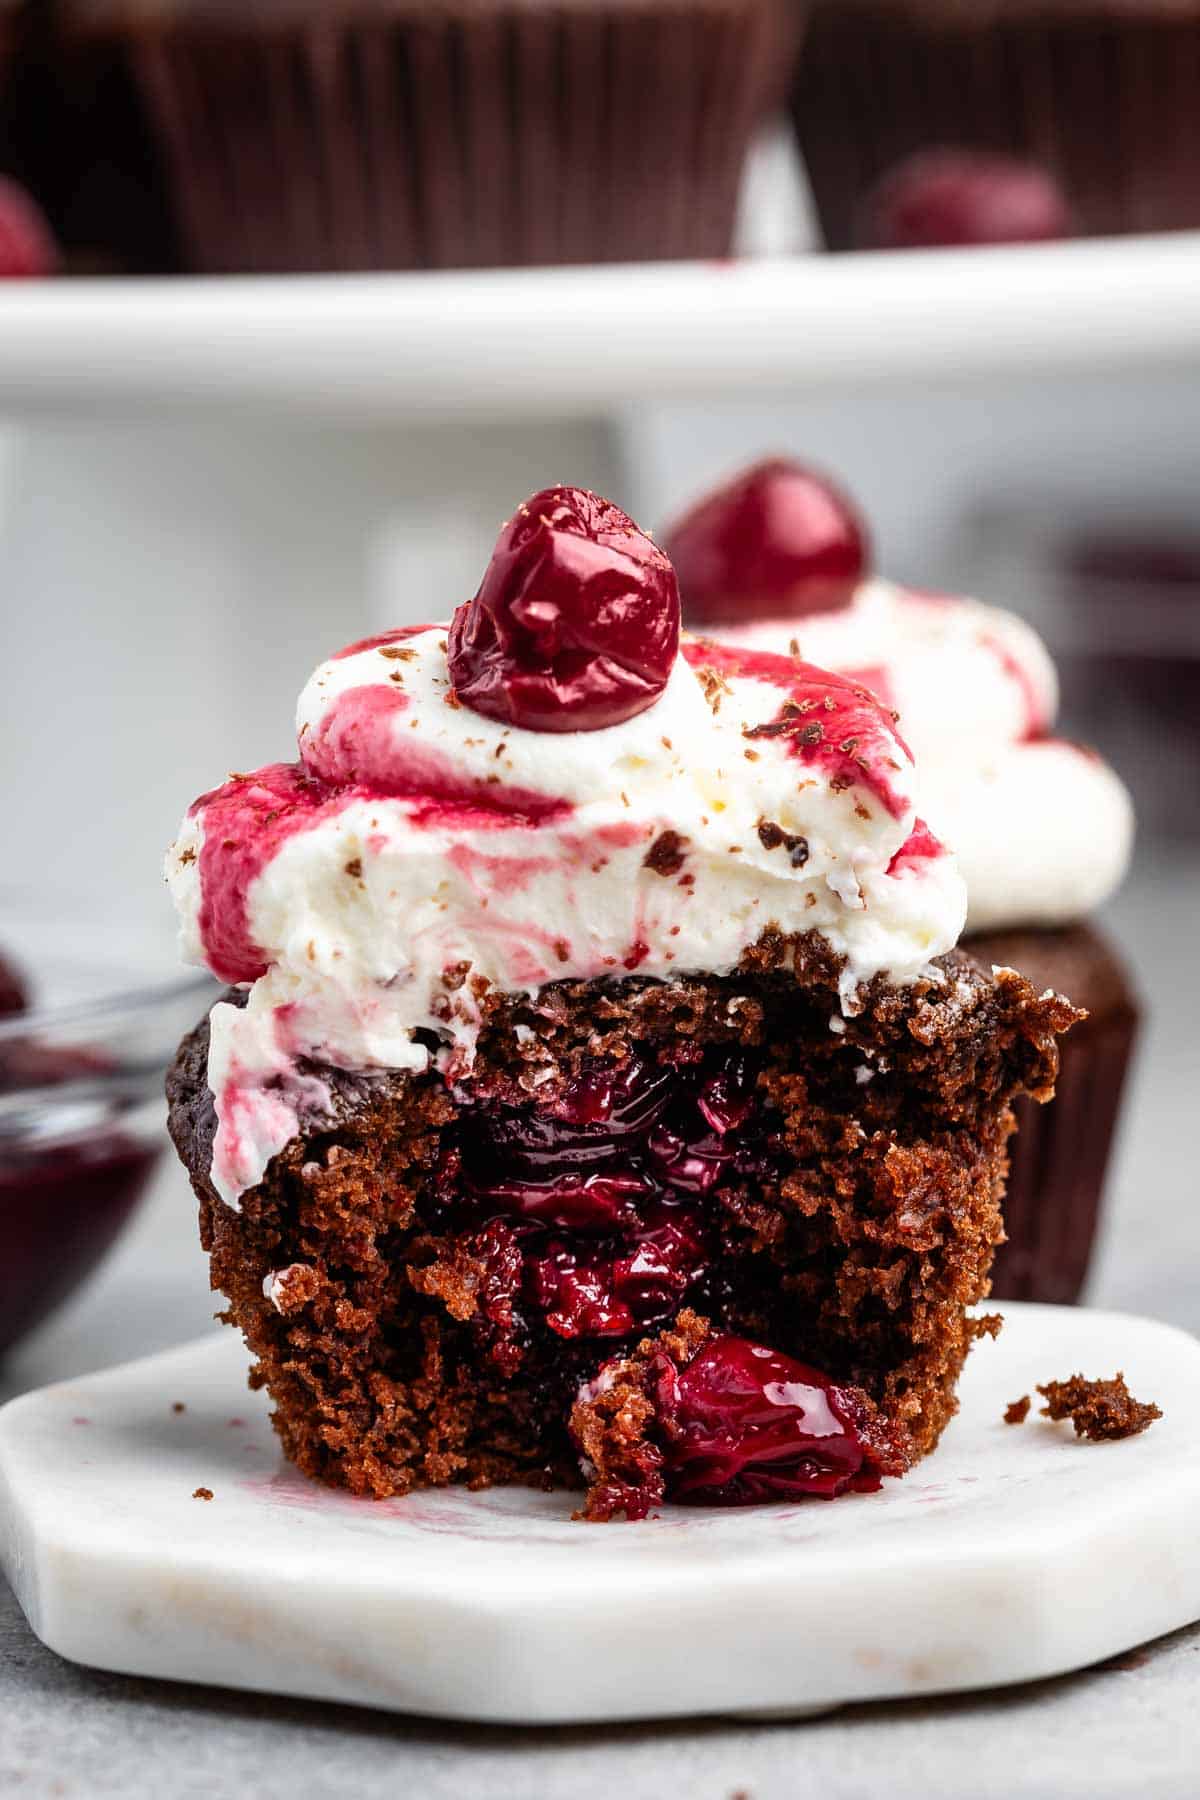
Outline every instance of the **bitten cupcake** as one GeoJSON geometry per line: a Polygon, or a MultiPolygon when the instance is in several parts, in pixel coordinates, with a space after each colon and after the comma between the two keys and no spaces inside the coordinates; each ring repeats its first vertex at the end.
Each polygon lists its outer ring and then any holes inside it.
{"type": "Polygon", "coordinates": [[[864,200],[879,178],[913,153],[950,147],[999,152],[1031,160],[1055,176],[1079,231],[1088,234],[1176,229],[1200,224],[1200,111],[1196,110],[1194,73],[1200,38],[1200,14],[1189,0],[923,0],[818,0],[792,92],[792,112],[826,242],[833,250],[853,247],[858,240],[864,200]]]}
{"type": "Polygon", "coordinates": [[[779,97],[780,75],[796,33],[789,0],[372,0],[332,11],[311,0],[195,0],[73,0],[73,35],[119,46],[147,105],[172,182],[187,264],[201,272],[407,269],[718,256],[730,250],[743,160],[762,113],[779,97]]]}
{"type": "Polygon", "coordinates": [[[503,527],[477,592],[446,624],[412,625],[348,647],[317,668],[298,702],[297,760],[234,776],[191,806],[166,863],[186,951],[235,986],[183,1042],[168,1079],[171,1131],[197,1196],[211,1275],[254,1354],[286,1454],[310,1476],[384,1498],[450,1482],[586,1486],[583,1517],[643,1519],[667,1501],[712,1507],[869,1494],[932,1450],[957,1408],[956,1382],[972,1342],[993,1325],[969,1310],[986,1295],[1015,1096],[1049,1097],[1071,1004],[954,950],[967,899],[954,859],[919,819],[915,763],[887,708],[860,686],[793,659],[680,636],[678,588],[668,558],[618,507],[583,489],[558,487],[532,495],[503,527]]]}
{"type": "Polygon", "coordinates": [[[1005,1210],[1007,1242],[996,1259],[993,1291],[1002,1297],[1064,1302],[1077,1298],[1085,1282],[1120,1103],[1137,1029],[1137,996],[1120,954],[1088,920],[1123,879],[1133,842],[1133,808],[1122,782],[1093,750],[1052,735],[1059,694],[1053,663],[1037,634],[1019,617],[975,600],[908,590],[871,575],[868,531],[849,498],[801,464],[778,459],[761,463],[702,500],[664,534],[690,625],[743,645],[801,655],[859,681],[894,710],[921,769],[923,814],[957,854],[969,890],[966,947],[986,966],[1016,966],[1038,988],[1066,993],[1090,1015],[1063,1044],[1056,1102],[1047,1108],[1019,1100],[1005,1210]]]}

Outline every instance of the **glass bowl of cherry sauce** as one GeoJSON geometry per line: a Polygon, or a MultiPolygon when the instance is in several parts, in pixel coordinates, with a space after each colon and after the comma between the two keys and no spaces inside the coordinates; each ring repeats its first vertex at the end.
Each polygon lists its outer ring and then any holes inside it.
{"type": "Polygon", "coordinates": [[[46,1004],[21,965],[0,956],[0,1357],[68,1298],[104,1257],[136,1210],[166,1144],[164,1074],[181,1036],[197,1021],[214,989],[207,977],[175,978],[139,989],[116,985],[111,968],[91,981],[92,997],[46,1004]]]}

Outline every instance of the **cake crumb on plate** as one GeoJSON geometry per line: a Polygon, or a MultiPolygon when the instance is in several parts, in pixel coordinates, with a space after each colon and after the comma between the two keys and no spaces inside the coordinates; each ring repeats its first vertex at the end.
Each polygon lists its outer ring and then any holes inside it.
{"type": "Polygon", "coordinates": [[[1139,1434],[1163,1414],[1154,1403],[1140,1403],[1129,1393],[1122,1371],[1110,1379],[1092,1379],[1076,1374],[1065,1380],[1038,1384],[1038,1391],[1048,1402],[1040,1411],[1052,1420],[1071,1419],[1077,1435],[1096,1441],[1119,1439],[1139,1434]]]}

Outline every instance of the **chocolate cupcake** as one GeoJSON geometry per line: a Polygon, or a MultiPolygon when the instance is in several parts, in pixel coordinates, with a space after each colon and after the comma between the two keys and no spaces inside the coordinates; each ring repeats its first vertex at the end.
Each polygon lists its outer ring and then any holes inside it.
{"type": "Polygon", "coordinates": [[[1007,153],[1039,163],[1057,178],[1080,232],[1087,235],[1186,228],[1200,224],[1200,117],[1194,101],[1200,70],[1200,12],[1187,0],[927,0],[818,0],[792,92],[792,112],[826,243],[832,250],[855,247],[864,199],[880,177],[916,151],[952,146],[1007,153]]]}
{"type": "Polygon", "coordinates": [[[680,637],[677,582],[666,555],[617,507],[582,489],[538,492],[503,527],[477,593],[446,625],[412,625],[348,647],[317,669],[298,702],[297,761],[234,776],[191,806],[166,864],[188,949],[234,987],[185,1040],[168,1079],[171,1131],[197,1197],[212,1279],[254,1355],[286,1454],[308,1475],[382,1499],[449,1482],[587,1486],[583,1517],[643,1519],[667,1501],[707,1507],[868,1494],[931,1450],[956,1411],[955,1385],[972,1341],[997,1323],[968,1310],[986,1296],[1015,1097],[1049,1095],[1071,1006],[1006,969],[993,976],[953,948],[967,901],[955,860],[919,825],[915,766],[887,708],[861,686],[796,661],[680,637]]]}
{"type": "Polygon", "coordinates": [[[84,275],[174,272],[179,266],[172,202],[155,135],[123,49],[104,37],[77,30],[75,20],[52,8],[38,14],[39,47],[25,87],[26,107],[35,117],[23,132],[34,173],[32,185],[45,206],[70,272],[84,275]]]}
{"type": "Polygon", "coordinates": [[[779,70],[794,38],[795,18],[787,0],[370,0],[334,13],[310,0],[195,0],[191,5],[163,0],[74,0],[74,38],[115,47],[126,62],[154,124],[175,196],[186,262],[200,272],[268,272],[461,267],[718,256],[730,250],[742,164],[753,133],[779,90],[779,70]]]}
{"type": "Polygon", "coordinates": [[[42,208],[46,205],[43,177],[46,153],[46,124],[44,109],[49,84],[45,51],[45,13],[31,0],[0,0],[0,174],[28,189],[42,208]]]}
{"type": "Polygon", "coordinates": [[[1056,1100],[1048,1108],[1020,1100],[1005,1212],[1006,1243],[996,1258],[992,1291],[1002,1297],[1062,1302],[1078,1298],[1086,1275],[1123,1086],[1136,1035],[1138,1001],[1119,955],[1086,921],[1116,890],[1127,868],[1133,836],[1133,806],[1119,778],[1093,750],[1052,734],[1059,702],[1055,668],[1041,640],[1023,619],[969,598],[910,591],[869,574],[866,530],[849,500],[803,466],[779,458],[758,465],[702,501],[662,535],[679,574],[685,619],[710,621],[717,634],[766,652],[790,651],[859,681],[894,709],[921,768],[921,810],[936,834],[954,848],[968,887],[968,914],[963,946],[985,965],[1016,967],[1038,990],[1065,994],[1091,1016],[1065,1040],[1056,1100]]]}

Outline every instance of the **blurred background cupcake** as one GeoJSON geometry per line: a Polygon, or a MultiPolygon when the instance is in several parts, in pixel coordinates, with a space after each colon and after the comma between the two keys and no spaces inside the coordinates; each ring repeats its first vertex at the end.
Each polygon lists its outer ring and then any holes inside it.
{"type": "Polygon", "coordinates": [[[61,52],[69,65],[125,77],[154,138],[171,189],[185,267],[200,272],[268,272],[467,267],[724,256],[731,248],[743,162],[764,115],[779,102],[800,20],[792,0],[362,0],[360,7],[331,9],[311,0],[190,0],[65,0],[61,52]]]}
{"type": "Polygon", "coordinates": [[[859,680],[896,709],[917,760],[928,823],[958,852],[970,895],[965,947],[985,963],[1017,967],[1039,987],[1057,989],[1088,1009],[1089,1017],[1064,1040],[1057,1098],[1048,1106],[1021,1102],[1005,1207],[1007,1242],[997,1258],[993,1290],[999,1297],[1064,1302],[1078,1299],[1087,1277],[1113,1141],[1138,1026],[1139,1006],[1122,954],[1090,920],[1121,884],[1133,846],[1133,808],[1125,786],[1095,751],[1053,734],[1060,696],[1055,668],[1039,636],[1016,614],[970,599],[907,589],[872,575],[868,531],[854,504],[823,476],[788,458],[758,463],[699,501],[662,535],[680,579],[685,619],[693,628],[751,646],[795,654],[859,680]]]}
{"type": "Polygon", "coordinates": [[[1200,223],[1200,17],[1190,0],[816,0],[790,103],[826,245],[836,250],[862,242],[864,207],[874,185],[912,153],[946,149],[996,152],[1038,164],[1057,185],[1078,231],[1088,235],[1186,228],[1200,223]]]}
{"type": "Polygon", "coordinates": [[[36,119],[25,128],[29,177],[61,243],[66,272],[81,275],[173,273],[181,266],[174,207],[152,125],[122,48],[102,35],[75,31],[69,17],[52,4],[39,14],[38,52],[27,77],[37,92],[36,119]]]}

